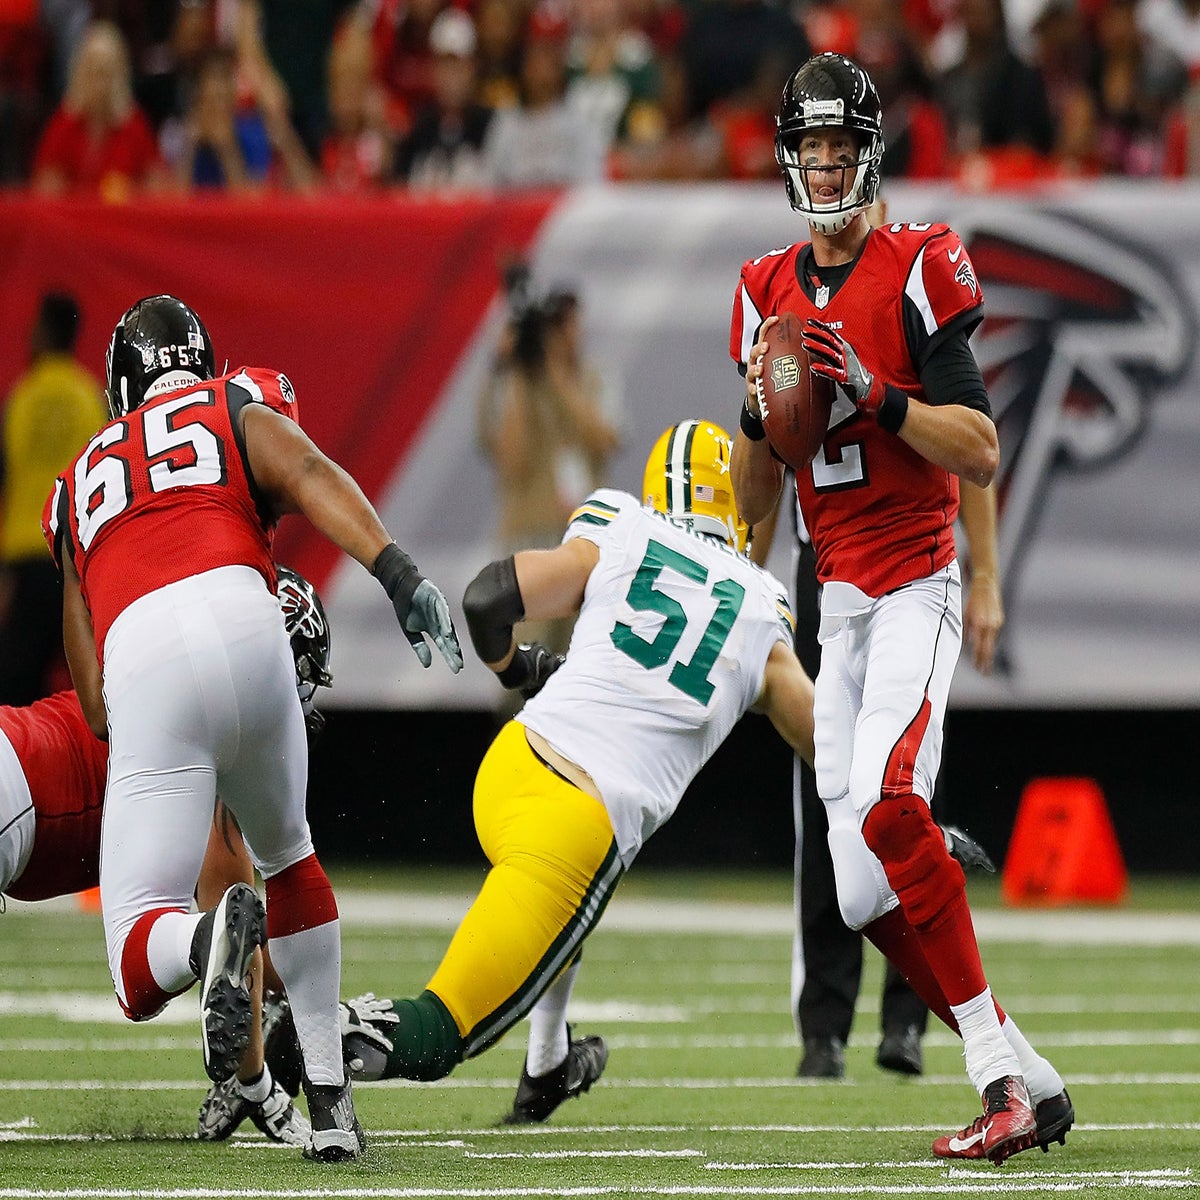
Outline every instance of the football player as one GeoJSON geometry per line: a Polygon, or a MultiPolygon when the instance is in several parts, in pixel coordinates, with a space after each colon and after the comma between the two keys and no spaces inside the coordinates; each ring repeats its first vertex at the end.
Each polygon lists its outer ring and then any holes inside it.
{"type": "Polygon", "coordinates": [[[898,967],[931,1009],[963,1036],[967,1075],[983,1100],[984,1114],[968,1128],[934,1143],[935,1155],[1003,1161],[1018,1151],[1064,1139],[1074,1113],[1061,1077],[1028,1043],[991,997],[973,929],[963,876],[930,812],[948,693],[962,639],[961,585],[952,529],[959,505],[959,476],[986,488],[999,462],[998,441],[982,377],[967,340],[983,317],[981,288],[963,244],[945,224],[896,222],[873,230],[866,212],[877,195],[883,151],[882,111],[870,76],[846,56],[828,52],[809,59],[788,78],[780,105],[775,149],[790,204],[808,221],[809,239],[744,263],[735,296],[730,349],[746,376],[745,397],[730,468],[739,510],[751,524],[770,513],[779,498],[784,467],[766,441],[759,399],[766,331],[783,311],[799,314],[812,370],[838,385],[826,439],[811,465],[795,473],[799,505],[815,551],[822,591],[815,707],[817,790],[826,804],[840,910],[898,967]]]}
{"type": "Polygon", "coordinates": [[[444,597],[395,543],[353,479],[320,451],[298,426],[293,385],[279,372],[246,366],[216,378],[214,347],[199,316],[176,297],[159,295],[136,302],[117,323],[107,354],[107,392],[111,418],[56,481],[45,534],[64,576],[64,641],[76,691],[93,733],[108,737],[110,751],[99,881],[109,963],[119,1001],[130,1019],[148,1019],[199,978],[205,1069],[214,1083],[228,1079],[241,1059],[251,1030],[252,1002],[244,980],[255,949],[270,933],[273,963],[287,986],[305,1064],[305,1087],[313,1133],[305,1154],[324,1162],[355,1158],[365,1143],[342,1062],[338,1009],[340,931],[334,894],[314,851],[305,813],[307,746],[291,656],[278,616],[271,546],[278,517],[296,511],[380,580],[422,665],[431,663],[430,637],[453,672],[461,669],[461,654],[444,597]],[[204,915],[189,913],[217,792],[236,818],[266,885],[268,919],[253,888],[238,882],[204,915]]]}
{"type": "MultiPolygon", "coordinates": [[[[67,895],[96,886],[99,877],[100,831],[109,746],[91,733],[75,693],[68,690],[21,708],[0,707],[0,894],[29,902],[67,895]]],[[[320,730],[321,715],[315,708],[314,689],[331,684],[329,627],[319,597],[312,585],[294,570],[277,567],[277,594],[293,653],[297,689],[311,730],[320,730]]],[[[238,1114],[235,1124],[248,1116],[270,1139],[303,1146],[310,1133],[307,1120],[296,1111],[289,1094],[264,1069],[263,1041],[257,1024],[261,978],[257,957],[251,966],[256,1015],[249,1044],[235,1075],[224,1085],[238,1114]]],[[[197,891],[200,908],[210,907],[238,879],[253,885],[253,869],[239,831],[218,800],[197,891]]],[[[211,1139],[212,1122],[205,1123],[202,1110],[200,1137],[211,1139]]]]}
{"type": "Polygon", "coordinates": [[[542,1122],[566,1099],[590,1088],[604,1070],[608,1051],[601,1037],[573,1038],[564,1018],[583,944],[644,841],[672,815],[689,783],[744,713],[753,706],[766,713],[796,753],[812,761],[812,685],[792,651],[793,628],[785,588],[744,554],[746,528],[736,513],[728,475],[730,438],[713,422],[690,420],[666,430],[648,457],[642,503],[623,491],[597,490],[573,513],[561,545],[551,550],[524,550],[484,568],[467,588],[464,605],[474,649],[505,685],[531,698],[493,741],[478,771],[474,792],[475,829],[492,868],[426,989],[417,998],[392,1001],[389,1052],[353,1033],[345,1041],[360,1065],[355,1077],[437,1079],[486,1049],[527,1012],[531,1017],[527,1056],[507,1123],[542,1122]],[[514,644],[514,623],[578,615],[566,660],[537,645],[514,644]]]}

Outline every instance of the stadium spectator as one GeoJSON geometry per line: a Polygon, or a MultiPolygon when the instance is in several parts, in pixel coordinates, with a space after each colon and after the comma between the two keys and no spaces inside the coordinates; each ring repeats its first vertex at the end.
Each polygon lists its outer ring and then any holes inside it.
{"type": "Polygon", "coordinates": [[[49,109],[44,81],[50,49],[48,39],[39,22],[36,0],[28,0],[23,12],[19,5],[12,6],[13,10],[0,16],[0,187],[26,182],[28,178],[34,151],[49,109]]]}
{"type": "Polygon", "coordinates": [[[236,59],[233,50],[217,47],[208,52],[200,71],[193,103],[185,119],[176,170],[181,186],[203,190],[256,191],[277,182],[294,190],[308,190],[315,184],[315,172],[289,119],[283,89],[270,74],[257,77],[257,100],[239,102],[236,59]]]}
{"type": "Polygon", "coordinates": [[[961,59],[937,80],[940,100],[949,122],[951,152],[962,172],[970,172],[975,158],[983,158],[985,165],[990,158],[1018,175],[1026,169],[1036,171],[1053,149],[1056,130],[1041,74],[1018,57],[1007,37],[1002,0],[963,0],[962,9],[965,43],[961,59]]]}
{"type": "Polygon", "coordinates": [[[763,0],[702,0],[691,11],[690,21],[679,43],[678,51],[687,70],[693,114],[708,113],[715,101],[731,96],[752,84],[765,56],[778,56],[790,64],[803,59],[810,53],[806,31],[790,16],[790,10],[763,0]]]}
{"type": "Polygon", "coordinates": [[[448,6],[446,0],[387,0],[378,6],[373,25],[376,71],[387,92],[389,104],[389,120],[395,128],[404,132],[411,126],[418,108],[434,97],[434,53],[429,40],[436,17],[448,6]]]}
{"type": "Polygon", "coordinates": [[[65,97],[42,134],[35,157],[32,184],[35,191],[50,196],[91,193],[112,201],[124,200],[136,192],[162,189],[169,180],[147,119],[133,100],[129,61],[124,39],[114,24],[96,20],[87,27],[74,57],[65,97]]]}
{"type": "Polygon", "coordinates": [[[1200,0],[1136,0],[1136,14],[1138,28],[1152,49],[1182,65],[1190,78],[1195,79],[1200,73],[1200,0]]]}
{"type": "Polygon", "coordinates": [[[493,114],[492,109],[477,101],[476,56],[476,33],[471,17],[459,9],[447,8],[436,17],[430,33],[430,46],[433,56],[434,95],[418,107],[409,133],[401,142],[397,159],[397,178],[415,191],[481,188],[488,180],[482,151],[493,114]]]}
{"type": "MultiPolygon", "coordinates": [[[[238,57],[245,70],[257,63],[256,70],[273,73],[283,87],[283,98],[269,101],[285,110],[310,162],[319,162],[323,139],[328,126],[327,90],[328,64],[336,34],[343,23],[368,23],[372,5],[364,0],[305,0],[304,4],[289,0],[236,0],[242,6],[238,30],[238,57]]],[[[264,85],[256,84],[254,88],[260,102],[265,104],[264,85]]]]}
{"type": "Polygon", "coordinates": [[[498,110],[491,123],[484,150],[488,181],[499,190],[535,188],[597,182],[604,176],[606,148],[591,121],[565,101],[567,23],[553,10],[541,5],[530,18],[521,66],[521,103],[515,108],[498,110]]]}
{"type": "Polygon", "coordinates": [[[660,73],[652,42],[644,32],[629,23],[623,0],[578,0],[567,56],[567,103],[586,115],[606,149],[616,144],[644,143],[658,136],[664,121],[659,107],[660,73]]]}
{"type": "Polygon", "coordinates": [[[512,0],[480,0],[474,11],[477,36],[477,72],[480,102],[493,109],[516,107],[520,101],[520,74],[523,28],[522,23],[524,10],[512,0]]]}
{"type": "Polygon", "coordinates": [[[0,503],[0,705],[26,705],[54,690],[50,674],[62,661],[62,592],[55,567],[46,552],[41,530],[42,511],[56,478],[106,419],[101,383],[74,357],[81,315],[73,294],[53,291],[42,296],[31,339],[31,365],[12,387],[4,412],[0,467],[3,494],[0,503]]]}
{"type": "Polygon", "coordinates": [[[338,35],[329,60],[329,127],[322,146],[321,173],[326,188],[340,194],[352,194],[377,191],[392,175],[396,148],[394,133],[387,121],[385,93],[374,75],[371,45],[367,30],[352,22],[338,35]]]}
{"type": "Polygon", "coordinates": [[[754,78],[743,88],[731,95],[714,101],[709,110],[709,122],[720,139],[720,172],[722,177],[737,180],[775,180],[779,175],[774,153],[775,115],[779,95],[789,72],[790,61],[773,54],[766,54],[759,61],[754,78]]]}
{"type": "Polygon", "coordinates": [[[320,452],[296,424],[296,396],[285,375],[247,366],[216,379],[216,351],[198,315],[172,296],[139,300],[118,322],[109,345],[107,387],[111,420],[82,451],[90,469],[60,474],[45,534],[64,576],[64,640],[76,690],[93,733],[108,735],[110,757],[99,871],[109,965],[121,1005],[130,1018],[146,1019],[200,978],[205,1069],[215,1083],[232,1075],[248,1041],[252,1003],[243,981],[253,952],[269,928],[260,900],[241,882],[204,915],[189,914],[217,793],[237,819],[266,884],[273,963],[286,985],[304,1056],[306,1093],[314,1135],[308,1153],[322,1161],[355,1158],[365,1146],[342,1063],[337,997],[340,971],[340,932],[334,895],[314,851],[305,814],[307,746],[293,659],[280,617],[270,547],[279,516],[296,511],[382,581],[404,632],[425,667],[433,660],[426,633],[454,672],[463,662],[445,599],[395,544],[353,479],[320,452]],[[91,508],[76,492],[103,486],[105,503],[91,508]],[[178,447],[182,436],[192,453],[164,459],[162,445],[178,447]]]}

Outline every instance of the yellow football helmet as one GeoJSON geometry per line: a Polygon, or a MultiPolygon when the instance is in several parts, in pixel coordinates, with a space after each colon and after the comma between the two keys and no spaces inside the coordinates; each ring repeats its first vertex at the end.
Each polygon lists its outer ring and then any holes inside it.
{"type": "Polygon", "coordinates": [[[691,526],[698,531],[717,535],[740,552],[745,552],[749,528],[737,513],[729,471],[732,440],[722,427],[708,420],[687,420],[669,428],[658,438],[648,458],[644,474],[643,495],[645,504],[691,526]]]}

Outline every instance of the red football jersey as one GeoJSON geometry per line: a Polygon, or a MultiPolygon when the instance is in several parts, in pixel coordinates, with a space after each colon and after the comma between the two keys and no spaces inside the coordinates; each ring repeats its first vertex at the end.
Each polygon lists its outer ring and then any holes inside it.
{"type": "Polygon", "coordinates": [[[28,784],[35,813],[34,849],[23,872],[6,893],[20,900],[40,900],[97,886],[102,808],[106,784],[107,746],[91,733],[75,693],[68,690],[20,708],[0,707],[0,728],[10,740],[28,784]]]}
{"type": "Polygon", "coordinates": [[[72,557],[92,620],[101,656],[107,631],[118,615],[133,601],[172,582],[224,566],[242,564],[257,569],[272,589],[276,576],[271,551],[275,525],[248,475],[238,413],[246,403],[261,403],[295,420],[297,416],[294,392],[286,376],[263,369],[243,368],[229,375],[155,397],[127,415],[102,427],[58,481],[47,512],[45,536],[59,565],[65,552],[72,557]]]}
{"type": "MultiPolygon", "coordinates": [[[[792,311],[803,321],[812,316],[833,326],[854,348],[866,369],[910,396],[925,399],[918,372],[936,338],[953,328],[971,330],[982,318],[982,292],[967,253],[953,231],[943,224],[895,224],[873,230],[837,291],[820,284],[821,269],[812,265],[808,242],[782,248],[745,263],[734,300],[730,352],[744,366],[760,325],[767,316],[792,311]]],[[[824,445],[810,466],[796,473],[796,485],[802,513],[816,552],[818,579],[849,582],[876,597],[943,567],[955,557],[953,526],[959,506],[958,477],[931,463],[857,409],[839,389],[824,445]]]]}

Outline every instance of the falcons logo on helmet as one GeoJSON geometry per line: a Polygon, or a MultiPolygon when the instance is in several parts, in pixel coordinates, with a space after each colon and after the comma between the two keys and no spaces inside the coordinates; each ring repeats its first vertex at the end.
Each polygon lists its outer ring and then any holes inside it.
{"type": "Polygon", "coordinates": [[[987,384],[1003,451],[996,485],[1000,509],[999,554],[1007,594],[1020,568],[1020,557],[1056,472],[1095,469],[1128,451],[1145,425],[1147,400],[1188,368],[1198,325],[1186,292],[1166,263],[1155,262],[1147,247],[1130,247],[1109,233],[1052,215],[985,207],[955,223],[987,294],[987,318],[972,344],[987,384]]]}

